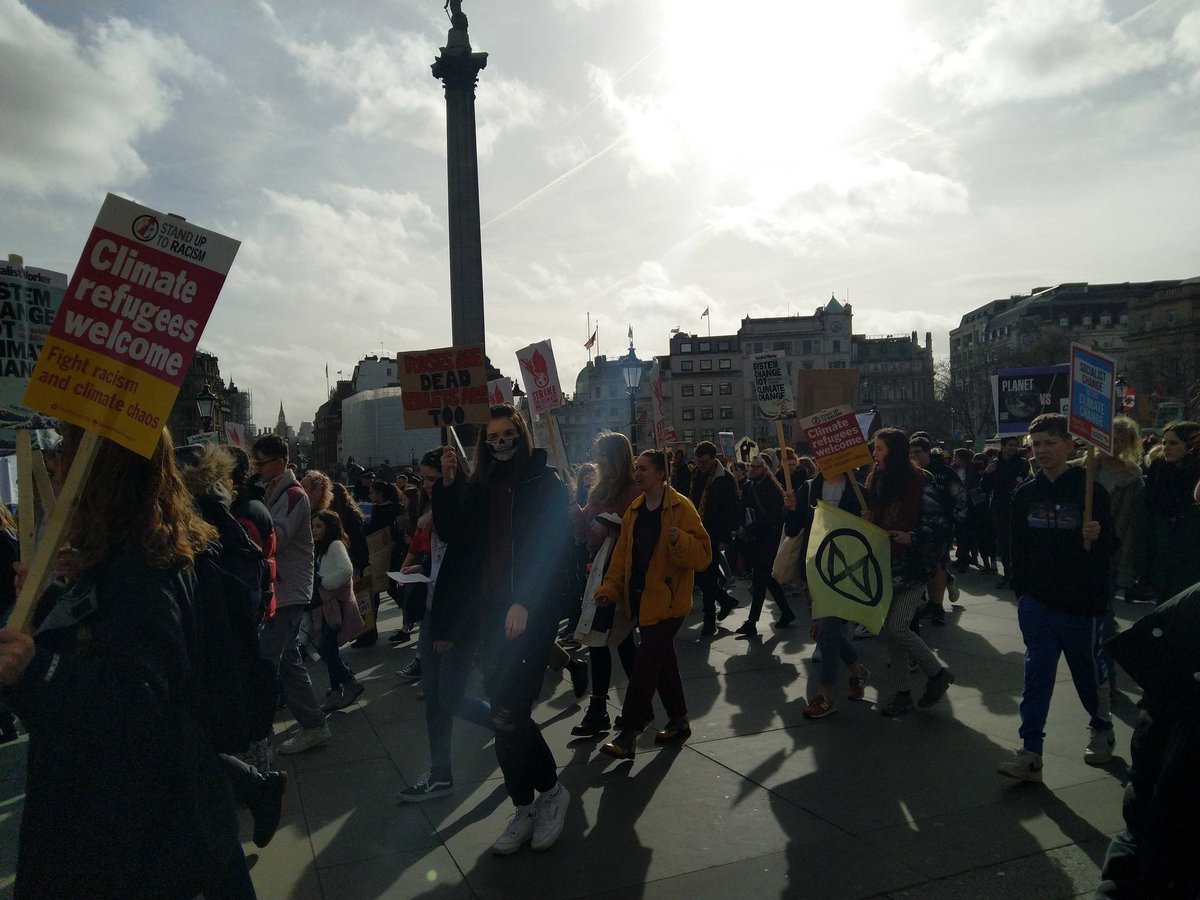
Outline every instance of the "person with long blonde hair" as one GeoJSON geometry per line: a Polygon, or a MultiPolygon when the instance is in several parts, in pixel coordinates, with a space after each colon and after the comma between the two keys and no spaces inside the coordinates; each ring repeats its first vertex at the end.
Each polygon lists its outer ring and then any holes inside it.
{"type": "MultiPolygon", "coordinates": [[[[596,565],[597,553],[609,537],[619,533],[619,527],[604,517],[620,517],[641,492],[633,477],[634,462],[630,441],[621,433],[601,432],[593,444],[598,476],[588,494],[586,506],[573,506],[572,515],[574,535],[584,546],[587,558],[592,565],[596,565]]],[[[611,725],[607,706],[612,674],[612,653],[608,639],[615,622],[614,608],[610,605],[607,610],[595,610],[586,634],[577,633],[577,637],[587,646],[591,668],[592,696],[584,717],[572,730],[573,736],[593,736],[608,730],[611,725]],[[596,637],[603,637],[597,644],[596,637]]],[[[618,655],[628,678],[632,673],[636,658],[636,647],[631,631],[617,643],[618,655]]],[[[585,603],[590,603],[592,598],[584,596],[585,603]]]]}
{"type": "MultiPolygon", "coordinates": [[[[38,629],[34,638],[9,628],[0,629],[0,685],[29,731],[27,782],[16,870],[16,896],[135,898],[190,898],[196,895],[254,897],[239,838],[231,787],[199,718],[192,665],[204,637],[196,633],[197,560],[218,534],[196,511],[174,463],[170,436],[166,429],[149,459],[103,439],[65,536],[62,568],[67,587],[45,593],[37,613],[38,629]]],[[[60,474],[72,466],[83,430],[65,426],[60,474]]]]}

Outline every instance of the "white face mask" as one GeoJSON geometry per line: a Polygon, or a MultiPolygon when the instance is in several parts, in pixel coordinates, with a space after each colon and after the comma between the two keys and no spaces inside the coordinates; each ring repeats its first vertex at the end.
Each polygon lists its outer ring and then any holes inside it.
{"type": "Polygon", "coordinates": [[[510,436],[503,436],[497,435],[488,437],[486,443],[494,458],[500,461],[508,461],[515,457],[521,435],[515,434],[510,436]]]}

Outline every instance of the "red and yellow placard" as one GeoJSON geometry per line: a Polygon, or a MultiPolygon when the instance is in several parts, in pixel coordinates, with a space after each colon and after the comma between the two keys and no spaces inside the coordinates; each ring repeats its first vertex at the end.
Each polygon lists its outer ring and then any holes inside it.
{"type": "Polygon", "coordinates": [[[92,431],[149,458],[153,452],[239,245],[238,241],[109,194],[104,203],[41,352],[23,400],[24,405],[92,431]]]}

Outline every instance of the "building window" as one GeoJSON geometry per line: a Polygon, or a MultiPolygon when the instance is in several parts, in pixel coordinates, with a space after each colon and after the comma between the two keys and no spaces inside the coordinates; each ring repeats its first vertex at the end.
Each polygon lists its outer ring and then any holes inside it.
{"type": "Polygon", "coordinates": [[[813,342],[810,340],[804,340],[801,342],[802,346],[802,353],[805,355],[810,355],[813,351],[813,342]]]}
{"type": "Polygon", "coordinates": [[[712,359],[704,359],[700,361],[700,371],[712,371],[712,359]]]}
{"type": "Polygon", "coordinates": [[[1059,317],[1059,326],[1064,328],[1069,327],[1070,322],[1069,317],[1065,316],[1059,317]]]}
{"type": "Polygon", "coordinates": [[[832,340],[832,352],[837,353],[841,352],[841,340],[832,340]]]}
{"type": "Polygon", "coordinates": [[[700,341],[699,344],[699,352],[706,353],[711,351],[711,341],[700,341]]]}
{"type": "Polygon", "coordinates": [[[681,386],[681,396],[686,397],[692,397],[695,393],[695,385],[691,384],[686,384],[681,386]]]}
{"type": "Polygon", "coordinates": [[[776,341],[773,345],[773,350],[777,351],[781,351],[787,354],[791,353],[791,341],[776,341]]]}
{"type": "Polygon", "coordinates": [[[721,382],[718,387],[718,391],[720,395],[732,395],[732,383],[728,382],[721,382]]]}
{"type": "Polygon", "coordinates": [[[762,341],[758,341],[753,343],[753,353],[761,353],[764,349],[764,345],[762,341]]]}
{"type": "Polygon", "coordinates": [[[1129,318],[1128,314],[1121,314],[1119,319],[1120,325],[1128,325],[1129,318]]]}
{"type": "Polygon", "coordinates": [[[701,420],[712,420],[714,417],[714,412],[713,407],[709,406],[701,407],[701,420]]]}
{"type": "Polygon", "coordinates": [[[720,352],[728,352],[731,348],[730,342],[726,340],[722,340],[717,342],[717,350],[720,352]]]}
{"type": "Polygon", "coordinates": [[[1083,325],[1090,327],[1093,323],[1093,317],[1089,314],[1083,316],[1083,325]]]}
{"type": "Polygon", "coordinates": [[[700,396],[713,396],[713,385],[710,383],[700,384],[700,396]]]}
{"type": "Polygon", "coordinates": [[[841,369],[846,367],[845,361],[834,361],[830,363],[830,368],[841,369]]]}
{"type": "Polygon", "coordinates": [[[719,412],[720,418],[723,420],[733,420],[733,406],[721,406],[719,412]]]}
{"type": "Polygon", "coordinates": [[[1110,314],[1101,315],[1100,324],[1105,327],[1111,327],[1112,323],[1112,318],[1110,314]]]}
{"type": "Polygon", "coordinates": [[[693,361],[689,360],[682,360],[680,363],[680,370],[683,372],[689,372],[693,371],[693,361]]]}
{"type": "Polygon", "coordinates": [[[721,358],[718,362],[718,368],[721,370],[732,370],[732,358],[721,358]]]}
{"type": "Polygon", "coordinates": [[[695,443],[695,430],[683,430],[683,442],[690,444],[695,443]]]}
{"type": "Polygon", "coordinates": [[[682,421],[693,421],[695,418],[695,411],[693,407],[685,407],[682,411],[682,421]]]}
{"type": "Polygon", "coordinates": [[[689,342],[682,342],[679,346],[679,353],[691,353],[693,348],[692,344],[689,342]]]}
{"type": "Polygon", "coordinates": [[[617,389],[615,385],[608,385],[608,395],[609,399],[617,398],[617,389]]]}

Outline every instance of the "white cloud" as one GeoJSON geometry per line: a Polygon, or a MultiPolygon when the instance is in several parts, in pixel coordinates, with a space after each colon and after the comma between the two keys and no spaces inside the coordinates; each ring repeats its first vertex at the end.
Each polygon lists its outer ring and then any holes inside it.
{"type": "Polygon", "coordinates": [[[866,163],[845,163],[827,168],[825,176],[789,191],[781,190],[777,196],[741,206],[718,208],[716,214],[718,231],[735,231],[752,241],[801,255],[832,245],[863,244],[933,215],[964,215],[967,211],[968,192],[964,184],[938,173],[916,170],[896,159],[885,159],[866,163]]]}
{"type": "Polygon", "coordinates": [[[1166,60],[1167,46],[1162,40],[1142,39],[1109,17],[1102,0],[1004,0],[991,6],[982,22],[972,32],[963,49],[946,54],[930,71],[933,84],[971,105],[982,106],[1007,102],[1072,96],[1116,82],[1129,75],[1161,65],[1166,60]]]}
{"type": "MultiPolygon", "coordinates": [[[[360,36],[342,47],[324,41],[313,43],[285,36],[280,38],[281,45],[295,60],[299,75],[310,85],[334,97],[349,97],[354,103],[343,125],[348,134],[369,138],[400,140],[434,153],[445,153],[445,100],[430,72],[430,41],[426,36],[408,32],[391,31],[360,36]]],[[[490,76],[479,90],[486,93],[486,103],[477,104],[477,142],[480,155],[486,157],[504,133],[535,123],[545,104],[541,94],[518,80],[490,76]]]]}
{"type": "Polygon", "coordinates": [[[78,36],[52,27],[15,0],[0,0],[0,73],[5,111],[0,120],[0,142],[6,150],[0,171],[0,187],[37,195],[58,192],[82,196],[117,182],[135,180],[149,171],[136,146],[141,138],[164,127],[180,97],[175,85],[205,78],[217,82],[221,78],[177,36],[159,34],[119,18],[88,24],[78,36]]]}
{"type": "Polygon", "coordinates": [[[445,236],[432,210],[415,195],[341,184],[325,186],[320,199],[266,190],[261,218],[233,232],[244,236],[242,246],[205,339],[206,347],[220,356],[223,370],[242,382],[277,390],[277,394],[257,399],[259,407],[274,407],[281,397],[324,396],[324,362],[346,370],[365,353],[426,346],[434,323],[442,320],[445,257],[439,258],[445,236]]]}
{"type": "Polygon", "coordinates": [[[1200,10],[1195,10],[1184,16],[1177,25],[1173,35],[1173,53],[1178,60],[1190,69],[1189,76],[1186,85],[1191,91],[1200,91],[1200,10]]]}

